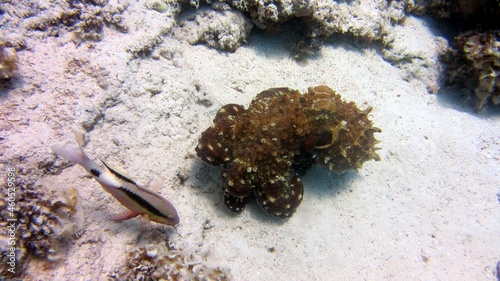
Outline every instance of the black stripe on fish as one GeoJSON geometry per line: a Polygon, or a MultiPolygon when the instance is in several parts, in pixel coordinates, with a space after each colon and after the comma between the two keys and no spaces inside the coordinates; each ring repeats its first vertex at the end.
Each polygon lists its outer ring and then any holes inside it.
{"type": "Polygon", "coordinates": [[[94,177],[99,177],[101,173],[99,173],[101,172],[95,169],[91,169],[90,171],[92,175],[96,176],[94,177]]]}
{"type": "Polygon", "coordinates": [[[163,214],[156,208],[143,198],[137,194],[123,187],[119,187],[117,188],[122,191],[127,194],[126,195],[137,203],[142,207],[146,209],[151,213],[155,215],[169,219],[171,219],[169,217],[163,214]]]}
{"type": "Polygon", "coordinates": [[[110,172],[120,179],[126,182],[130,183],[134,185],[137,185],[134,181],[122,175],[111,168],[103,161],[101,159],[101,161],[110,172]]]}

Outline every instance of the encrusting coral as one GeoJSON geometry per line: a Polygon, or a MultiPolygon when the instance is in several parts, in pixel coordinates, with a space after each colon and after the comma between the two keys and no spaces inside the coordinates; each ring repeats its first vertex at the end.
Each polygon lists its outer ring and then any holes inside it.
{"type": "Polygon", "coordinates": [[[0,43],[0,79],[8,79],[12,77],[18,69],[18,68],[17,64],[18,60],[15,50],[12,48],[6,48],[2,45],[0,43]]]}
{"type": "MultiPolygon", "coordinates": [[[[22,275],[23,269],[31,258],[41,258],[52,262],[60,259],[65,255],[67,247],[73,233],[73,225],[70,221],[70,218],[74,212],[78,197],[76,189],[70,189],[62,191],[48,190],[43,184],[27,184],[19,181],[14,192],[16,196],[15,209],[11,209],[7,203],[7,196],[1,196],[6,199],[0,199],[0,212],[2,219],[0,223],[3,229],[7,229],[8,224],[12,224],[16,226],[15,233],[16,237],[15,242],[15,262],[17,269],[15,273],[9,272],[6,260],[8,258],[7,253],[13,245],[7,247],[7,243],[2,243],[0,247],[2,254],[2,260],[0,268],[0,276],[15,277],[22,275]]],[[[6,187],[1,195],[8,195],[3,193],[8,191],[6,187]]],[[[4,240],[3,236],[0,240],[4,240]]]]}
{"type": "Polygon", "coordinates": [[[180,21],[179,25],[182,29],[176,34],[180,38],[186,38],[190,44],[205,43],[212,47],[233,52],[236,50],[249,34],[252,27],[251,23],[241,12],[233,10],[221,11],[210,10],[205,8],[197,11],[191,16],[180,21]]]}
{"type": "Polygon", "coordinates": [[[372,109],[359,110],[353,102],[344,102],[339,95],[327,86],[310,87],[303,96],[298,91],[287,88],[274,88],[266,90],[257,95],[246,111],[241,105],[229,104],[222,107],[218,112],[214,120],[214,124],[203,133],[196,148],[197,155],[204,161],[212,165],[225,167],[222,174],[226,206],[235,213],[241,213],[249,199],[254,196],[267,213],[276,217],[285,218],[291,216],[301,202],[303,193],[303,185],[299,177],[316,162],[336,171],[360,168],[366,160],[380,160],[374,145],[378,143],[373,134],[382,131],[373,125],[367,116],[372,109]]]}
{"type": "Polygon", "coordinates": [[[177,250],[169,249],[165,241],[155,244],[150,244],[144,247],[140,247],[129,253],[129,258],[124,266],[109,275],[112,280],[212,280],[223,281],[232,279],[229,271],[218,267],[214,268],[207,266],[198,255],[177,250]]]}

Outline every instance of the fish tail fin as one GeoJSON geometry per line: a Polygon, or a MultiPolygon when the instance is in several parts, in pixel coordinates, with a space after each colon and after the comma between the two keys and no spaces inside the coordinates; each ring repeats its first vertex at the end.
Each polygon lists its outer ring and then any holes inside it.
{"type": "Polygon", "coordinates": [[[80,148],[82,148],[84,140],[84,136],[82,132],[74,130],[76,131],[73,132],[78,144],[80,148]]]}
{"type": "Polygon", "coordinates": [[[83,138],[83,134],[75,131],[75,136],[77,140],[78,146],[73,145],[69,144],[56,144],[51,146],[51,150],[58,155],[64,158],[69,161],[79,164],[86,167],[91,160],[88,157],[84,152],[82,148],[83,138]]]}

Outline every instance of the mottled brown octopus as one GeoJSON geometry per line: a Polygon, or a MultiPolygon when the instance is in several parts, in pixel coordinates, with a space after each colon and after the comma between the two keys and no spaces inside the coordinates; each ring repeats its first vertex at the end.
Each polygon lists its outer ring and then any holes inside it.
{"type": "Polygon", "coordinates": [[[223,106],[215,117],[213,125],[203,132],[196,148],[197,155],[208,164],[224,167],[222,174],[225,196],[224,203],[232,212],[241,213],[252,195],[268,214],[281,218],[290,217],[303,200],[303,185],[300,178],[313,164],[318,163],[336,171],[360,168],[366,160],[381,160],[376,153],[378,142],[373,135],[382,131],[378,127],[373,127],[368,115],[371,109],[359,110],[353,102],[344,102],[340,96],[327,86],[310,87],[307,93],[301,95],[299,91],[287,88],[274,88],[263,91],[254,98],[246,111],[241,105],[231,104],[223,106]]]}

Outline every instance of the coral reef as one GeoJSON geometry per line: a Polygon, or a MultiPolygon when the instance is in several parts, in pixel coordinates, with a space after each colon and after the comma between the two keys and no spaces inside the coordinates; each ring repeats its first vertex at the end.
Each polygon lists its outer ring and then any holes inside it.
{"type": "Polygon", "coordinates": [[[229,271],[218,267],[214,268],[207,266],[197,254],[167,248],[165,240],[157,244],[150,244],[144,247],[140,247],[129,253],[129,258],[126,264],[110,274],[111,280],[217,280],[222,281],[227,280],[231,280],[231,275],[229,271]]]}
{"type": "Polygon", "coordinates": [[[315,6],[313,1],[301,0],[297,1],[279,0],[272,0],[260,1],[250,0],[245,2],[245,4],[240,4],[237,6],[243,6],[250,15],[254,23],[260,28],[273,30],[279,25],[293,18],[299,18],[309,16],[313,13],[315,6]]]}
{"type": "MultiPolygon", "coordinates": [[[[260,1],[252,0],[217,1],[205,0],[215,10],[226,10],[232,8],[240,11],[251,19],[251,22],[261,29],[271,32],[276,32],[280,30],[282,25],[293,20],[297,25],[297,29],[304,37],[292,47],[299,57],[303,54],[308,54],[320,48],[323,41],[333,34],[349,35],[367,41],[380,41],[391,24],[401,21],[404,16],[403,5],[396,1],[376,1],[376,3],[365,3],[361,1],[325,1],[269,0],[260,1]]],[[[197,9],[200,5],[200,0],[191,0],[190,4],[197,9]]],[[[218,27],[219,33],[226,29],[230,26],[226,25],[218,27]]],[[[239,41],[243,41],[248,33],[239,31],[242,37],[239,41]]]]}
{"type": "Polygon", "coordinates": [[[0,79],[8,79],[12,77],[16,72],[18,68],[17,64],[18,60],[15,50],[11,48],[7,48],[2,44],[0,44],[0,79]]]}
{"type": "Polygon", "coordinates": [[[222,173],[225,204],[232,212],[241,213],[251,196],[255,196],[259,204],[271,215],[282,218],[291,216],[302,200],[303,188],[300,176],[316,162],[336,171],[360,168],[366,160],[380,160],[375,145],[378,141],[374,137],[374,133],[381,132],[379,128],[373,127],[367,116],[371,109],[359,110],[353,102],[348,103],[343,101],[340,96],[327,86],[310,87],[307,93],[301,95],[298,91],[287,88],[275,88],[264,91],[257,95],[246,111],[241,105],[229,104],[219,110],[214,120],[214,124],[203,133],[196,148],[197,155],[205,162],[212,165],[225,167],[222,173]]]}
{"type": "Polygon", "coordinates": [[[483,27],[488,26],[492,28],[500,26],[498,19],[500,15],[500,3],[496,0],[478,0],[474,1],[466,0],[406,0],[401,2],[403,2],[405,6],[405,10],[409,13],[413,13],[419,15],[429,14],[442,19],[449,19],[454,20],[455,23],[460,25],[473,27],[480,23],[483,27]]]}
{"type": "Polygon", "coordinates": [[[477,99],[476,110],[481,110],[489,101],[495,105],[500,104],[500,31],[497,30],[480,33],[472,31],[461,34],[455,38],[455,46],[456,48],[449,59],[450,65],[447,71],[449,81],[453,83],[458,81],[468,88],[473,88],[475,96],[477,99]]]}
{"type": "Polygon", "coordinates": [[[309,37],[321,37],[325,38],[335,34],[340,34],[347,35],[367,41],[379,41],[387,30],[391,22],[398,22],[402,20],[403,16],[396,3],[388,3],[385,1],[378,2],[374,7],[365,6],[361,1],[354,1],[351,3],[331,1],[319,1],[315,10],[311,17],[305,19],[309,26],[309,37]]]}
{"type": "Polygon", "coordinates": [[[200,9],[192,15],[188,16],[180,22],[181,31],[177,33],[177,37],[185,37],[190,44],[205,43],[210,46],[215,48],[224,50],[235,51],[245,39],[248,35],[252,27],[251,23],[241,12],[232,10],[224,11],[218,11],[206,9],[200,9]]]}
{"type": "Polygon", "coordinates": [[[481,111],[489,101],[495,105],[500,103],[498,78],[500,69],[499,55],[500,51],[499,38],[500,18],[500,2],[496,0],[480,0],[476,1],[460,0],[404,0],[406,12],[420,15],[429,14],[449,22],[461,33],[454,39],[454,47],[450,48],[445,54],[441,54],[443,61],[449,63],[445,71],[449,84],[458,84],[470,90],[474,89],[474,94],[477,99],[475,107],[477,111],[481,111]]]}
{"type": "MultiPolygon", "coordinates": [[[[101,41],[105,26],[112,26],[122,32],[127,32],[128,28],[123,21],[122,13],[126,9],[127,5],[118,6],[108,5],[108,0],[82,1],[69,1],[61,2],[55,1],[45,4],[36,4],[31,1],[22,0],[15,4],[7,2],[3,8],[8,14],[6,27],[12,29],[22,29],[21,34],[24,30],[29,31],[42,32],[44,35],[57,37],[61,35],[63,30],[73,32],[76,41],[101,41]],[[19,15],[19,17],[9,16],[11,15],[19,15]]],[[[16,35],[20,30],[16,30],[16,35]]]]}
{"type": "Polygon", "coordinates": [[[7,229],[7,225],[13,223],[15,226],[16,240],[15,251],[17,271],[13,274],[7,270],[7,253],[11,249],[7,242],[8,237],[1,237],[2,242],[0,248],[2,255],[2,259],[0,268],[1,276],[13,277],[21,275],[24,268],[31,258],[41,258],[52,262],[60,260],[65,254],[71,239],[73,225],[69,220],[75,210],[78,197],[77,191],[73,188],[62,191],[49,190],[42,184],[29,184],[21,182],[16,182],[14,190],[3,189],[0,207],[2,219],[0,223],[3,229],[7,229]],[[15,210],[8,208],[7,195],[11,190],[15,195],[15,210]],[[14,223],[7,219],[15,219],[14,223]]]}

